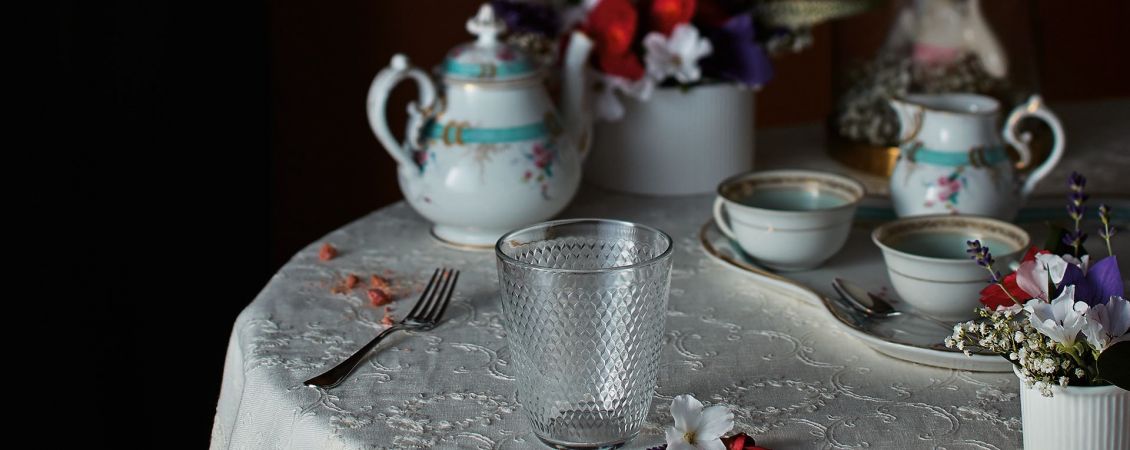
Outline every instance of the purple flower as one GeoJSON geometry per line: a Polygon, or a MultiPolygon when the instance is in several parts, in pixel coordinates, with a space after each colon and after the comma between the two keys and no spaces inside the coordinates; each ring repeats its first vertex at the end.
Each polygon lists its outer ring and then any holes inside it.
{"type": "Polygon", "coordinates": [[[968,249],[966,250],[979,266],[986,268],[992,276],[988,281],[990,283],[999,283],[1001,279],[1001,275],[999,271],[994,271],[992,265],[995,261],[988,247],[982,246],[979,240],[966,241],[968,249]]]}
{"type": "Polygon", "coordinates": [[[1111,227],[1110,226],[1111,215],[1112,209],[1105,203],[1098,206],[1098,214],[1103,227],[1099,232],[1100,237],[1108,240],[1116,234],[1116,229],[1111,227]]]}
{"type": "Polygon", "coordinates": [[[1066,245],[1072,246],[1074,250],[1074,256],[1079,257],[1083,242],[1085,241],[1087,235],[1081,231],[1080,224],[1085,211],[1084,204],[1089,197],[1084,193],[1084,189],[1086,182],[1086,178],[1077,172],[1072,172],[1068,180],[1068,184],[1072,192],[1069,195],[1069,201],[1067,207],[1068,214],[1074,222],[1074,228],[1064,236],[1063,241],[1066,245]]]}
{"type": "Polygon", "coordinates": [[[1084,204],[1087,199],[1089,199],[1089,196],[1081,191],[1070,193],[1068,197],[1069,201],[1067,205],[1067,210],[1070,217],[1074,220],[1080,220],[1084,214],[1085,210],[1084,204]]]}
{"type": "Polygon", "coordinates": [[[1069,176],[1068,185],[1073,192],[1080,192],[1084,189],[1086,182],[1086,178],[1082,175],[1077,172],[1073,171],[1071,175],[1069,176]]]}
{"type": "Polygon", "coordinates": [[[1104,304],[1108,302],[1111,296],[1124,296],[1124,287],[1116,256],[1108,256],[1089,267],[1085,274],[1079,266],[1068,264],[1062,280],[1057,286],[1057,290],[1061,291],[1067,286],[1075,286],[1075,301],[1085,301],[1088,305],[1104,304]]]}
{"type": "Polygon", "coordinates": [[[1073,230],[1066,230],[1062,240],[1065,245],[1075,248],[1080,248],[1088,236],[1086,233],[1078,229],[1073,230]]]}
{"type": "Polygon", "coordinates": [[[556,11],[546,4],[514,0],[492,0],[491,4],[497,16],[501,18],[506,24],[508,31],[520,33],[533,33],[548,37],[555,37],[559,29],[560,21],[556,11]]]}
{"type": "Polygon", "coordinates": [[[768,82],[773,76],[772,66],[766,52],[756,41],[756,31],[751,14],[739,14],[730,18],[717,27],[704,25],[701,26],[703,33],[711,43],[713,48],[712,54],[700,62],[706,75],[742,83],[751,87],[758,87],[768,82]]]}
{"type": "Polygon", "coordinates": [[[1111,213],[1112,209],[1107,204],[1100,204],[1098,208],[1099,217],[1103,227],[1099,230],[1098,235],[1105,241],[1109,256],[1114,254],[1111,246],[1111,240],[1116,233],[1116,229],[1110,226],[1111,213]]]}

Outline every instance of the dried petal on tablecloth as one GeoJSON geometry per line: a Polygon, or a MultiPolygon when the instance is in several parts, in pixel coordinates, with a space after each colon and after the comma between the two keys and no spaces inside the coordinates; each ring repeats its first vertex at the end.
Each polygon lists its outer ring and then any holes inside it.
{"type": "Polygon", "coordinates": [[[329,243],[324,243],[319,252],[319,259],[322,261],[329,261],[337,256],[337,249],[329,243]]]}
{"type": "Polygon", "coordinates": [[[373,306],[382,306],[392,302],[392,299],[386,291],[381,289],[368,289],[367,294],[373,306]]]}
{"type": "Polygon", "coordinates": [[[381,324],[387,326],[392,326],[395,322],[391,314],[392,312],[392,308],[387,306],[384,309],[384,316],[382,317],[381,324]]]}

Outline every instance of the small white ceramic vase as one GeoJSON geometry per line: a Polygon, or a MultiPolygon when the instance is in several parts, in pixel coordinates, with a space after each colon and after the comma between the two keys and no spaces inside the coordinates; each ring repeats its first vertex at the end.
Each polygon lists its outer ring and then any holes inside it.
{"type": "Polygon", "coordinates": [[[594,150],[585,169],[585,180],[596,185],[618,191],[649,195],[684,195],[709,193],[714,191],[719,182],[733,175],[751,170],[754,162],[754,91],[738,84],[720,83],[696,86],[689,89],[670,87],[657,88],[648,100],[642,101],[627,97],[621,98],[626,109],[624,117],[617,121],[603,121],[596,124],[593,144],[594,150]]]}
{"type": "Polygon", "coordinates": [[[1047,449],[1052,450],[1078,449],[1095,450],[1130,450],[1130,392],[1115,386],[1052,386],[1052,397],[1045,397],[1035,388],[1027,385],[1021,379],[1020,386],[1024,449],[1029,450],[1047,449]]]}

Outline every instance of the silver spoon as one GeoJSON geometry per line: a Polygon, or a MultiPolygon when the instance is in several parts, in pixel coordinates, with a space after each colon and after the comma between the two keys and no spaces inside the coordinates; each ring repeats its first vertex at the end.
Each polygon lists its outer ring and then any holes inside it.
{"type": "Polygon", "coordinates": [[[857,285],[841,278],[834,278],[832,284],[835,291],[853,308],[869,316],[888,317],[905,315],[926,320],[951,329],[954,323],[949,323],[908,311],[898,311],[889,302],[857,285]]]}

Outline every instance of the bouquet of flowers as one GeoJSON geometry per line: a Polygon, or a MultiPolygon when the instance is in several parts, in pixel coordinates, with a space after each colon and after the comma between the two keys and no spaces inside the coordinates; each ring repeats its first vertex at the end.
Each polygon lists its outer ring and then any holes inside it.
{"type": "Polygon", "coordinates": [[[1116,230],[1111,226],[1111,208],[1103,203],[1097,210],[1101,225],[1098,234],[1105,242],[1107,255],[1095,262],[1082,246],[1088,235],[1079,228],[1086,210],[1085,178],[1073,172],[1069,180],[1071,191],[1067,208],[1074,228],[1056,230],[1049,250],[1030,249],[1014,272],[1003,277],[993,268],[994,261],[990,249],[977,241],[968,241],[968,251],[975,261],[990,273],[989,286],[982,290],[980,302],[985,306],[977,311],[980,319],[955,325],[953,335],[945,340],[947,347],[961,349],[968,355],[972,349],[983,349],[1000,354],[1013,362],[1025,383],[1033,386],[1045,396],[1051,396],[1051,386],[1088,386],[1113,384],[1130,391],[1130,304],[1125,297],[1123,280],[1110,244],[1116,230]]]}
{"type": "Polygon", "coordinates": [[[768,32],[759,32],[762,28],[755,20],[756,0],[492,0],[492,6],[511,32],[508,41],[539,57],[545,63],[553,63],[564,39],[574,30],[580,30],[594,41],[592,67],[599,78],[599,94],[595,103],[597,117],[609,120],[619,119],[625,112],[616,94],[646,100],[657,85],[688,87],[712,80],[735,82],[753,88],[759,87],[772,77],[773,69],[763,44],[784,48],[783,42],[796,49],[805,45],[805,39],[797,39],[789,28],[776,28],[768,32]]]}

